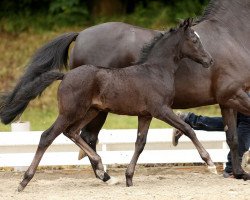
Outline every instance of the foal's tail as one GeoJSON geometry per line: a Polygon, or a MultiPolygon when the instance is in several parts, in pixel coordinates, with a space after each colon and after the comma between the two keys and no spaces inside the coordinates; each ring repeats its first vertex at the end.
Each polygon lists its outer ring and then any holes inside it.
{"type": "Polygon", "coordinates": [[[62,70],[63,68],[67,68],[68,52],[69,47],[71,43],[75,40],[79,33],[66,33],[56,38],[42,47],[36,52],[31,60],[28,65],[25,72],[19,81],[11,92],[7,94],[1,95],[0,100],[0,119],[4,124],[8,124],[24,111],[30,101],[35,98],[43,92],[53,81],[58,79],[62,79],[64,73],[57,72],[54,70],[62,70]]]}
{"type": "Polygon", "coordinates": [[[24,111],[30,101],[35,98],[39,95],[53,82],[57,80],[62,80],[64,76],[64,73],[56,71],[50,71],[42,74],[31,81],[22,86],[15,95],[15,99],[14,97],[10,102],[9,100],[10,94],[2,94],[0,97],[0,116],[2,123],[7,124],[11,122],[19,115],[24,111]]]}

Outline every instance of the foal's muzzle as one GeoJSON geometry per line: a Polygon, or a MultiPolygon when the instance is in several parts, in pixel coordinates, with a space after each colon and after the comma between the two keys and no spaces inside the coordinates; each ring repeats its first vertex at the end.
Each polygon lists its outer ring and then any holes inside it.
{"type": "Polygon", "coordinates": [[[205,61],[202,63],[203,67],[208,68],[214,65],[214,63],[215,63],[213,58],[208,59],[207,61],[205,61]]]}

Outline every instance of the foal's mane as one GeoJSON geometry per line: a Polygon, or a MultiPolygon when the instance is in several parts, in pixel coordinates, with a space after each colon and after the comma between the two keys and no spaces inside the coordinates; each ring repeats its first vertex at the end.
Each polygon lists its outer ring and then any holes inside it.
{"type": "Polygon", "coordinates": [[[139,60],[135,62],[135,65],[138,65],[144,63],[147,59],[148,55],[151,51],[155,45],[166,33],[166,32],[162,33],[158,33],[153,39],[152,38],[150,42],[144,44],[142,48],[140,53],[139,60]]]}
{"type": "Polygon", "coordinates": [[[183,22],[178,26],[180,27],[175,28],[171,28],[168,30],[162,33],[158,33],[150,42],[144,44],[141,50],[140,55],[138,61],[137,61],[133,64],[137,65],[142,64],[146,61],[149,54],[152,50],[157,42],[163,38],[165,36],[167,36],[174,32],[175,32],[180,28],[183,26],[184,22],[183,22]]]}

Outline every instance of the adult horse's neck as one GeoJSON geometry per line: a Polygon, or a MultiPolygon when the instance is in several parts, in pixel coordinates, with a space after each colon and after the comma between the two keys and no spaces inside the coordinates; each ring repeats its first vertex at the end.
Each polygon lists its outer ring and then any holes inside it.
{"type": "Polygon", "coordinates": [[[199,22],[206,21],[210,21],[213,25],[214,26],[218,26],[223,29],[234,38],[243,44],[247,41],[249,41],[250,29],[250,1],[248,0],[211,0],[203,16],[200,20],[199,22]]]}

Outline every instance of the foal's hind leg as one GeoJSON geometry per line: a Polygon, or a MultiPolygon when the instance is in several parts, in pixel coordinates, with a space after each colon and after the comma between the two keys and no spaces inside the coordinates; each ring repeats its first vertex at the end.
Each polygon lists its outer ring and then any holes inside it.
{"type": "Polygon", "coordinates": [[[67,126],[67,121],[62,119],[64,118],[61,116],[59,116],[54,124],[48,129],[42,133],[39,144],[32,162],[29,168],[28,169],[25,173],[23,179],[19,185],[18,190],[19,192],[23,190],[25,190],[24,189],[33,177],[41,160],[43,155],[48,147],[51,145],[55,138],[63,132],[67,126]]]}
{"type": "Polygon", "coordinates": [[[94,118],[96,117],[99,111],[98,111],[94,109],[90,109],[86,114],[83,119],[81,119],[73,123],[67,130],[67,132],[64,132],[64,135],[68,137],[70,139],[78,146],[84,151],[85,151],[89,158],[91,163],[94,167],[94,171],[97,177],[103,181],[105,182],[110,179],[110,177],[104,170],[104,168],[100,157],[85,141],[81,138],[79,134],[80,128],[84,126],[88,123],[94,118]]]}
{"type": "Polygon", "coordinates": [[[126,186],[128,186],[128,187],[133,185],[133,183],[132,181],[135,169],[136,164],[140,155],[143,150],[146,143],[147,135],[151,120],[152,120],[152,117],[148,117],[140,116],[138,118],[138,126],[137,139],[135,145],[135,149],[134,154],[130,163],[126,171],[126,175],[125,173],[126,179],[126,186]]]}
{"type": "Polygon", "coordinates": [[[214,164],[211,159],[209,154],[202,145],[196,136],[196,135],[192,128],[186,123],[182,120],[174,113],[172,109],[166,106],[160,110],[159,111],[157,114],[156,112],[154,117],[159,119],[182,131],[187,137],[189,137],[197,149],[202,159],[206,162],[208,166],[210,171],[217,174],[216,168],[214,164]]]}

